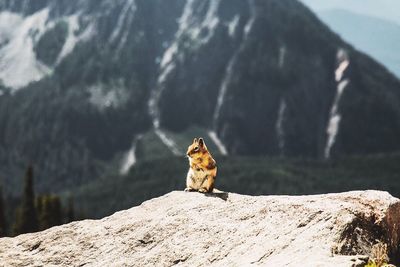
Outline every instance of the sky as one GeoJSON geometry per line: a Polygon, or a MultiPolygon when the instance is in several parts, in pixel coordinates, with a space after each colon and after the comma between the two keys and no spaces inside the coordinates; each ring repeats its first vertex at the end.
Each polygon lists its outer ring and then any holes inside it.
{"type": "Polygon", "coordinates": [[[315,11],[319,11],[329,9],[344,9],[348,11],[360,13],[365,15],[377,17],[382,19],[389,20],[395,22],[400,25],[400,0],[300,0],[315,11]]]}

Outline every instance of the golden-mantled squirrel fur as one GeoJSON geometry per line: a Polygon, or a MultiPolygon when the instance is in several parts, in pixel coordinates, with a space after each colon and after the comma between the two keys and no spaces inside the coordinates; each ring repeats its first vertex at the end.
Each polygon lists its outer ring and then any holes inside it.
{"type": "Polygon", "coordinates": [[[204,193],[213,192],[216,174],[217,174],[217,169],[216,162],[211,155],[207,148],[203,138],[195,138],[192,144],[188,147],[187,154],[189,161],[189,165],[190,167],[187,176],[186,183],[186,187],[185,191],[198,191],[204,193]]]}

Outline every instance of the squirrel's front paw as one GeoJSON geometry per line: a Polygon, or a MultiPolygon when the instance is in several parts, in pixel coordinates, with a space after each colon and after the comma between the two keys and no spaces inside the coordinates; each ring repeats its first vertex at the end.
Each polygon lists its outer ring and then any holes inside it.
{"type": "Polygon", "coordinates": [[[208,191],[208,190],[204,188],[200,188],[198,191],[201,193],[207,193],[208,191]]]}
{"type": "Polygon", "coordinates": [[[190,188],[185,188],[184,191],[186,192],[190,192],[195,190],[191,188],[190,188]]]}

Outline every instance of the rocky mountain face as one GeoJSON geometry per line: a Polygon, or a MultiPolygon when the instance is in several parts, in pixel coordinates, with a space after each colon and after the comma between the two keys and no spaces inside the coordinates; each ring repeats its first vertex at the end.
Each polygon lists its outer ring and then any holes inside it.
{"type": "Polygon", "coordinates": [[[56,190],[83,183],[112,169],[124,173],[140,158],[135,151],[138,146],[150,154],[158,154],[161,146],[166,156],[183,154],[186,144],[182,136],[194,127],[207,137],[221,154],[244,155],[273,155],[324,158],[353,154],[399,151],[400,119],[400,82],[384,68],[365,55],[358,52],[344,42],[324,25],[302,4],[294,0],[243,1],[223,0],[175,0],[171,1],[151,0],[100,0],[56,1],[2,0],[0,4],[0,148],[1,179],[12,186],[17,184],[27,163],[34,162],[38,171],[38,188],[56,190]]]}
{"type": "Polygon", "coordinates": [[[386,244],[388,253],[393,261],[399,256],[400,229],[397,223],[400,219],[400,201],[385,192],[375,191],[353,191],[348,193],[307,196],[262,196],[254,197],[229,193],[204,195],[197,193],[173,192],[158,198],[148,201],[137,207],[116,213],[101,220],[86,220],[52,228],[43,232],[23,235],[13,238],[0,238],[0,260],[6,266],[48,265],[67,266],[170,266],[174,265],[191,266],[245,266],[250,265],[273,266],[364,266],[369,257],[373,258],[372,247],[379,243],[386,244]]]}

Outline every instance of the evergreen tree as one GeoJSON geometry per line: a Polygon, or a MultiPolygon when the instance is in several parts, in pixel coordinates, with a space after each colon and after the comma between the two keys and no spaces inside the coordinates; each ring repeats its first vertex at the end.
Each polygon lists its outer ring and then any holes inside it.
{"type": "Polygon", "coordinates": [[[68,201],[68,205],[66,213],[66,223],[67,223],[71,222],[75,220],[75,214],[74,205],[72,197],[69,197],[68,201]]]}
{"type": "Polygon", "coordinates": [[[61,201],[59,196],[54,195],[50,197],[51,201],[51,210],[52,226],[54,226],[61,225],[63,222],[63,215],[61,201]]]}
{"type": "Polygon", "coordinates": [[[44,196],[43,195],[39,195],[39,197],[38,195],[36,199],[36,203],[35,207],[36,205],[37,216],[40,222],[40,217],[43,211],[43,200],[44,196]]]}
{"type": "Polygon", "coordinates": [[[34,195],[33,182],[34,184],[33,177],[33,167],[29,166],[27,170],[25,178],[24,189],[21,203],[17,210],[16,216],[16,220],[14,226],[14,234],[16,235],[25,233],[29,233],[33,232],[38,231],[38,221],[37,214],[34,201],[35,199],[34,195]]]}
{"type": "Polygon", "coordinates": [[[0,237],[2,237],[6,236],[6,227],[5,212],[3,198],[2,192],[2,188],[0,185],[0,237]]]}
{"type": "Polygon", "coordinates": [[[57,196],[47,195],[39,197],[37,207],[40,208],[39,220],[40,230],[44,230],[54,226],[61,225],[62,223],[62,210],[60,198],[57,196]]]}
{"type": "Polygon", "coordinates": [[[44,222],[44,200],[45,196],[41,195],[39,195],[36,199],[36,206],[37,216],[38,220],[39,230],[44,230],[44,226],[43,228],[44,222]]]}

